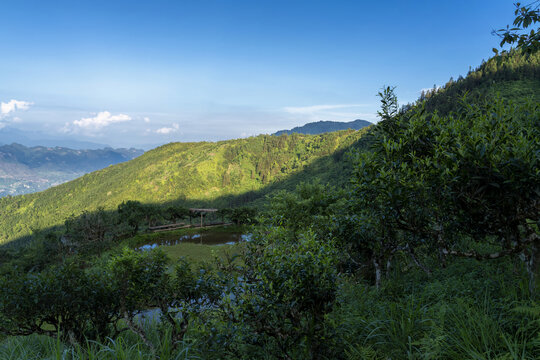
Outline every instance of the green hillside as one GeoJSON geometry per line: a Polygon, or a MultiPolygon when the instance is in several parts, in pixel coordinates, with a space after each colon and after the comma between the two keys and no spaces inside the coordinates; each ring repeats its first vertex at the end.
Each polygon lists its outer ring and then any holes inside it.
{"type": "Polygon", "coordinates": [[[159,203],[174,202],[179,204],[197,206],[232,206],[254,201],[277,189],[293,189],[297,183],[318,178],[323,182],[339,183],[348,181],[349,172],[342,158],[345,151],[359,141],[367,130],[357,131],[349,130],[312,136],[308,135],[274,136],[263,135],[244,139],[217,142],[173,143],[154,149],[135,159],[94,172],[72,181],[38,193],[0,199],[0,244],[31,234],[32,229],[42,229],[63,223],[66,218],[72,214],[78,215],[85,210],[91,211],[101,207],[114,210],[123,200],[138,200],[144,203],[159,203]]]}
{"type": "Polygon", "coordinates": [[[503,98],[520,102],[530,99],[540,103],[540,51],[529,54],[514,50],[509,53],[496,56],[483,63],[475,69],[471,69],[466,77],[460,76],[456,79],[451,78],[444,86],[427,91],[423,91],[418,102],[426,101],[426,110],[431,112],[436,111],[441,115],[445,115],[459,107],[460,100],[465,94],[470,102],[477,102],[488,97],[500,94],[503,98]]]}

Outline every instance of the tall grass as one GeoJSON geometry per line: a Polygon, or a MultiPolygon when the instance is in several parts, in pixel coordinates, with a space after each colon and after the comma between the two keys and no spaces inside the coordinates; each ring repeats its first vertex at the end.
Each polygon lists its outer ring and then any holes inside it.
{"type": "Polygon", "coordinates": [[[162,332],[158,331],[161,325],[156,321],[144,323],[145,330],[156,349],[155,354],[133,333],[126,332],[114,339],[108,338],[101,342],[89,341],[83,344],[70,345],[56,339],[45,336],[33,335],[25,337],[9,337],[0,343],[0,360],[7,360],[110,360],[138,360],[153,359],[168,360],[201,359],[192,349],[192,345],[186,340],[174,349],[170,330],[166,329],[162,332]]]}
{"type": "Polygon", "coordinates": [[[433,279],[419,280],[419,274],[414,273],[397,275],[387,281],[386,288],[376,291],[367,285],[346,282],[341,293],[340,305],[332,315],[342,339],[343,352],[348,359],[540,359],[540,307],[529,298],[526,289],[521,286],[525,278],[523,273],[513,273],[507,270],[514,264],[502,263],[481,264],[469,260],[464,262],[459,261],[442,273],[435,274],[433,279]]]}

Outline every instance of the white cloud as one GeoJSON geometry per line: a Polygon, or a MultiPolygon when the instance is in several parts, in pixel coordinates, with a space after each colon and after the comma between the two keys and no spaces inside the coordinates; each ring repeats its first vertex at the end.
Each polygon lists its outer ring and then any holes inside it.
{"type": "Polygon", "coordinates": [[[22,122],[22,119],[16,116],[13,116],[13,113],[20,110],[28,110],[33,103],[31,102],[16,100],[13,99],[8,102],[0,102],[0,129],[6,127],[9,123],[13,123],[22,122]]]}
{"type": "Polygon", "coordinates": [[[170,127],[164,127],[156,130],[155,133],[165,135],[177,132],[179,129],[179,125],[175,123],[170,127]]]}
{"type": "Polygon", "coordinates": [[[145,123],[149,123],[150,122],[150,118],[148,117],[144,117],[144,119],[143,119],[145,123]]]}
{"type": "Polygon", "coordinates": [[[334,105],[318,105],[299,107],[285,107],[284,110],[289,113],[294,114],[311,114],[327,110],[356,107],[360,107],[367,106],[364,104],[336,104],[334,105]]]}
{"type": "Polygon", "coordinates": [[[112,115],[109,111],[103,111],[96,114],[92,117],[84,118],[70,122],[66,122],[64,126],[59,130],[64,133],[82,133],[88,136],[93,136],[103,135],[98,131],[112,124],[130,121],[133,119],[129,115],[123,114],[112,115]]]}
{"type": "Polygon", "coordinates": [[[99,112],[96,116],[73,121],[73,125],[80,128],[91,130],[99,130],[114,123],[124,122],[133,120],[130,116],[125,114],[112,115],[109,111],[102,111],[104,112],[99,112]]]}
{"type": "Polygon", "coordinates": [[[6,103],[2,102],[0,104],[0,116],[6,116],[11,113],[16,111],[17,110],[27,110],[33,103],[31,102],[16,100],[13,99],[6,103]]]}

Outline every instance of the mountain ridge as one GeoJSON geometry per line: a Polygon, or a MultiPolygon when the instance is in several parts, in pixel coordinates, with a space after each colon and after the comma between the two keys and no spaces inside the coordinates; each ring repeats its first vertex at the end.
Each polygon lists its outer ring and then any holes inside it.
{"type": "Polygon", "coordinates": [[[371,122],[365,120],[357,119],[349,122],[327,121],[322,120],[317,122],[313,122],[307,123],[302,126],[295,127],[289,130],[280,130],[272,134],[273,135],[278,136],[284,134],[290,135],[293,133],[306,134],[313,135],[336,131],[351,129],[354,130],[359,130],[365,127],[373,125],[371,122]]]}

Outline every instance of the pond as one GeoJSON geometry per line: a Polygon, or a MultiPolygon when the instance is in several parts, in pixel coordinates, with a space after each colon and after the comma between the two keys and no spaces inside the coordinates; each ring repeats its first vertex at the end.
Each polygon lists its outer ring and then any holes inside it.
{"type": "Polygon", "coordinates": [[[150,243],[142,246],[138,249],[145,250],[149,250],[161,246],[171,246],[186,243],[191,243],[207,245],[231,245],[243,241],[250,241],[251,237],[251,234],[246,234],[235,232],[213,231],[211,232],[207,232],[195,234],[189,234],[183,235],[175,239],[164,239],[154,240],[150,243]]]}

